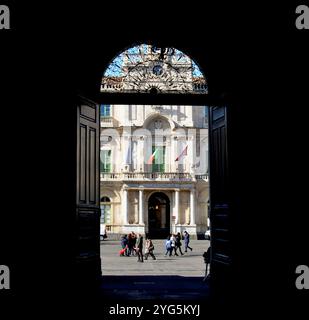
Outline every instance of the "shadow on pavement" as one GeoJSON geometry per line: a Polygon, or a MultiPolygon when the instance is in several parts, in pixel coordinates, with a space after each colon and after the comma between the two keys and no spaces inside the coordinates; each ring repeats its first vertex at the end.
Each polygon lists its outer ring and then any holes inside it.
{"type": "Polygon", "coordinates": [[[209,287],[207,283],[203,282],[203,277],[188,277],[173,275],[168,276],[103,276],[100,289],[100,293],[109,300],[144,300],[155,299],[188,300],[204,300],[209,298],[209,287]]]}

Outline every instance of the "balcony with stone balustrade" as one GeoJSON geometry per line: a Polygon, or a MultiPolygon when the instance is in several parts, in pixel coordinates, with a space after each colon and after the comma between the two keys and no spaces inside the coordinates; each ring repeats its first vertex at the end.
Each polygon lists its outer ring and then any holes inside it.
{"type": "Polygon", "coordinates": [[[173,182],[194,182],[202,180],[208,182],[208,174],[194,174],[190,173],[170,172],[123,172],[119,173],[113,172],[101,172],[100,177],[101,181],[139,181],[143,182],[147,181],[152,182],[156,181],[161,182],[159,181],[168,182],[166,181],[173,182]]]}

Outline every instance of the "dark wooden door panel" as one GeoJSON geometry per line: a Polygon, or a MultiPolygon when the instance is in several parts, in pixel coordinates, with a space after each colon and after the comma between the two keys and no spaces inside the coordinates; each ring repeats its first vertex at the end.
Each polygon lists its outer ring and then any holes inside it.
{"type": "MultiPolygon", "coordinates": [[[[227,107],[209,107],[209,134],[210,156],[209,162],[210,172],[210,210],[211,232],[212,260],[212,270],[216,275],[215,279],[226,282],[226,278],[230,271],[232,259],[231,246],[231,213],[229,200],[229,196],[228,139],[227,112],[227,107]]],[[[218,282],[214,285],[218,286],[218,282]]]]}
{"type": "Polygon", "coordinates": [[[79,97],[77,109],[77,154],[76,187],[76,213],[77,247],[76,258],[77,264],[79,271],[83,273],[87,272],[89,277],[101,274],[100,259],[100,236],[99,238],[100,222],[99,189],[100,188],[99,175],[99,151],[100,147],[99,140],[100,133],[99,114],[99,105],[85,98],[79,97]]]}

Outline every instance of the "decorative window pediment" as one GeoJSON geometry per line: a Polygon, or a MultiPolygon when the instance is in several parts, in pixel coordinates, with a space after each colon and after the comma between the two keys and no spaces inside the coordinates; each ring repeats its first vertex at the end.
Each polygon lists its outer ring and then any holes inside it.
{"type": "Polygon", "coordinates": [[[121,53],[113,60],[104,73],[101,85],[101,92],[123,92],[127,93],[131,92],[146,93],[183,93],[206,94],[208,93],[207,81],[194,61],[184,53],[174,48],[158,48],[151,45],[142,44],[128,49],[121,53]]]}

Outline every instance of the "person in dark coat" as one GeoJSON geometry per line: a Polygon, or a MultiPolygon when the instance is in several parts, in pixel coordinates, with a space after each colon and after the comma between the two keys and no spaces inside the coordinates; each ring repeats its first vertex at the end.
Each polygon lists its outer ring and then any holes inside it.
{"type": "Polygon", "coordinates": [[[144,262],[143,259],[143,238],[141,234],[138,234],[137,240],[136,241],[135,248],[138,258],[137,262],[144,262]]]}
{"type": "Polygon", "coordinates": [[[210,274],[208,272],[208,267],[211,261],[211,245],[203,255],[205,264],[206,264],[205,275],[203,280],[204,282],[208,280],[209,280],[210,276],[210,274]]]}
{"type": "Polygon", "coordinates": [[[134,232],[131,232],[128,236],[128,255],[134,255],[134,249],[136,241],[135,235],[134,232]]]}
{"type": "Polygon", "coordinates": [[[175,239],[175,254],[177,254],[177,248],[181,254],[182,256],[183,254],[183,253],[181,249],[182,244],[181,241],[181,235],[179,231],[175,237],[176,241],[175,239]]]}
{"type": "Polygon", "coordinates": [[[190,236],[188,232],[186,231],[184,231],[184,238],[185,248],[185,252],[187,252],[188,247],[191,251],[193,250],[189,245],[190,240],[190,236]]]}

